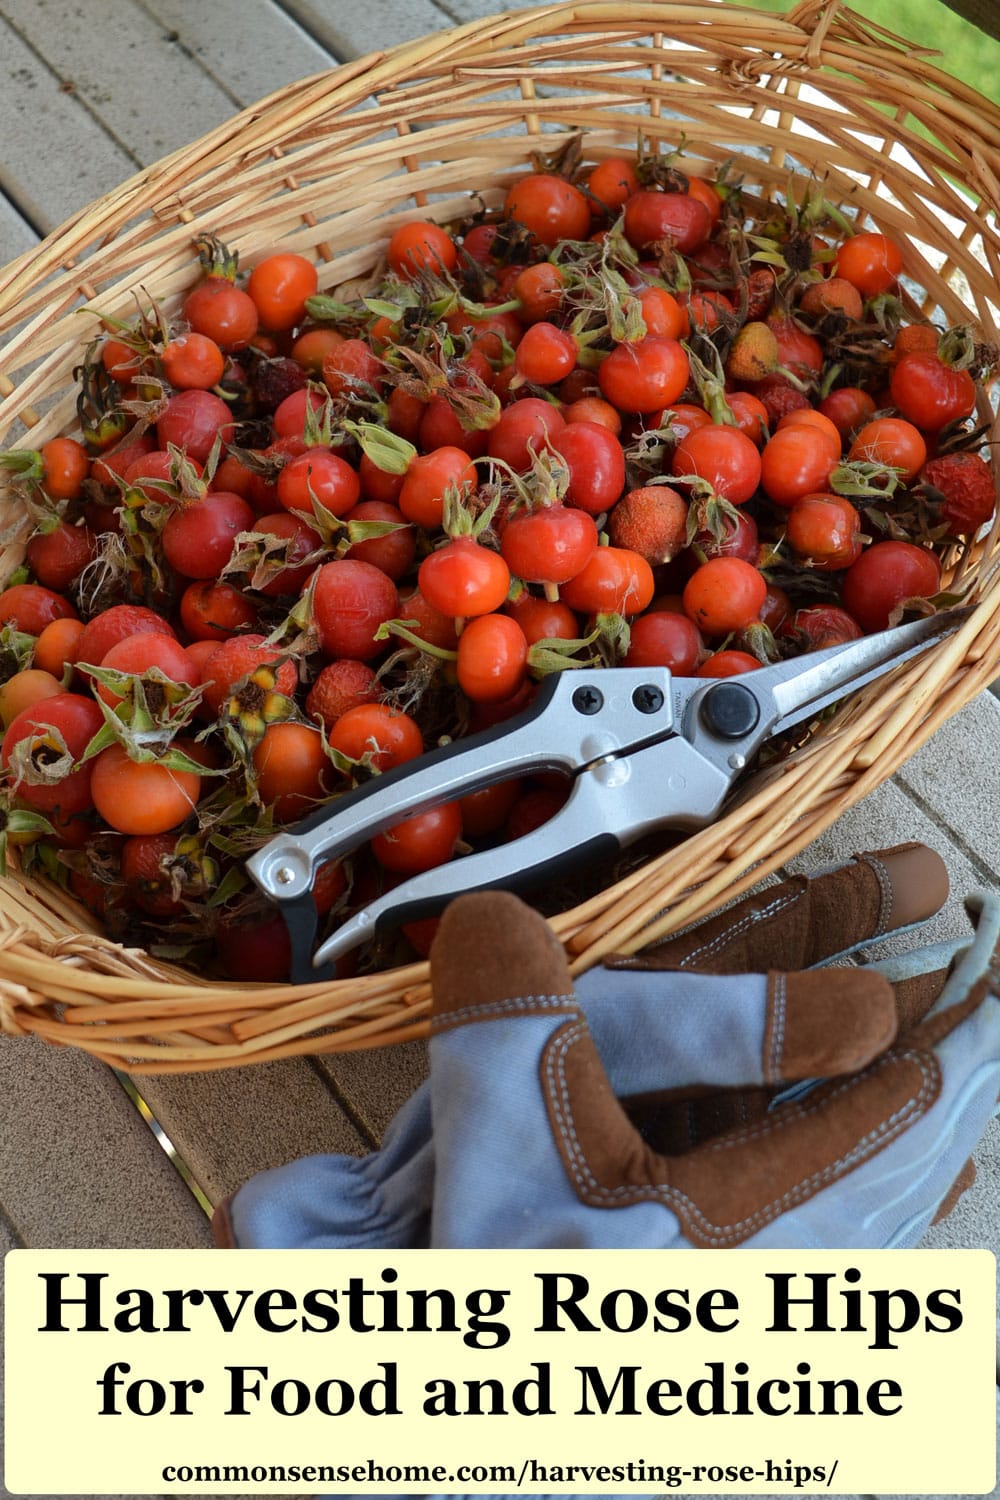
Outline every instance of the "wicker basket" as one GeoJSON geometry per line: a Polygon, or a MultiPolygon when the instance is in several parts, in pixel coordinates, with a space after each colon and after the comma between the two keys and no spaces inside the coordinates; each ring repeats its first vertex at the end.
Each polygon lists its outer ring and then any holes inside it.
{"type": "MultiPolygon", "coordinates": [[[[321,288],[332,289],[373,269],[393,228],[414,211],[446,221],[470,212],[472,187],[494,205],[510,178],[581,130],[590,161],[646,142],[683,143],[688,170],[711,174],[730,158],[751,194],[784,195],[791,177],[813,178],[849,215],[898,239],[920,309],[944,324],[969,323],[980,338],[998,343],[1000,111],[938,70],[925,53],[825,0],[807,0],[785,18],[699,0],[580,0],[494,17],[371,56],[280,91],[98,201],[0,274],[0,324],[5,342],[0,373],[0,443],[35,446],[74,425],[73,370],[92,324],[81,307],[129,317],[136,287],[172,306],[194,279],[193,238],[213,231],[238,250],[244,268],[279,243],[320,261],[321,288]]],[[[10,876],[0,892],[0,1020],[5,1030],[74,1045],[135,1072],[194,1071],[294,1055],[382,1046],[424,1034],[429,1001],[426,964],[322,984],[261,987],[212,983],[103,939],[81,907],[61,890],[10,876]]],[[[974,585],[976,607],[960,631],[924,660],[854,699],[778,770],[759,775],[723,819],[554,921],[578,971],[707,915],[786,861],[890,774],[1000,670],[1000,524],[953,559],[953,577],[974,585]]],[[[23,548],[14,540],[3,558],[0,583],[20,561],[23,548]]],[[[995,422],[985,397],[980,420],[995,422]]]]}

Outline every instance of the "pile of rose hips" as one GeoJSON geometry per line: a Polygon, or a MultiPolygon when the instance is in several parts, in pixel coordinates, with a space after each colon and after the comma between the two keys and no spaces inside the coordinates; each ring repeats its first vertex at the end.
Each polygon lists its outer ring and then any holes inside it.
{"type": "MultiPolygon", "coordinates": [[[[861,635],[940,602],[943,554],[989,521],[996,497],[974,410],[993,357],[961,329],[940,329],[905,311],[900,248],[879,232],[854,232],[818,195],[783,208],[748,200],[736,183],[685,176],[674,158],[545,164],[513,184],[501,209],[448,229],[417,219],[393,232],[381,276],[336,298],[318,294],[317,268],[299,254],[275,252],[242,277],[220,241],[199,241],[202,273],[174,317],[144,306],[129,324],[104,319],[79,372],[79,432],[3,457],[32,528],[22,563],[0,596],[3,836],[25,866],[67,883],[119,937],[247,979],[284,978],[289,958],[283,923],[248,880],[243,861],[277,830],[370,776],[525,708],[544,673],[587,665],[663,665],[680,675],[720,676],[861,635]]],[[[477,846],[525,835],[562,805],[566,785],[546,777],[507,783],[409,818],[346,861],[322,869],[314,895],[326,931],[386,886],[477,846]]],[[[411,945],[425,952],[433,922],[405,929],[411,945]]]]}

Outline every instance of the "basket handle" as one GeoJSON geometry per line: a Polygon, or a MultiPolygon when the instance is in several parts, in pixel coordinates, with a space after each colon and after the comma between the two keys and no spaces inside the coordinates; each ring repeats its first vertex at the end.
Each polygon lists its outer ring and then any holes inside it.
{"type": "Polygon", "coordinates": [[[882,47],[888,45],[905,56],[921,55],[936,56],[935,49],[921,47],[849,9],[842,0],[800,0],[786,15],[787,23],[798,27],[809,36],[809,40],[803,54],[803,60],[814,70],[821,66],[825,42],[835,22],[839,21],[842,35],[857,43],[882,47]]]}
{"type": "Polygon", "coordinates": [[[842,6],[842,0],[802,0],[787,13],[787,21],[811,35],[804,54],[805,60],[811,69],[819,69],[825,40],[834,19],[842,6]]]}

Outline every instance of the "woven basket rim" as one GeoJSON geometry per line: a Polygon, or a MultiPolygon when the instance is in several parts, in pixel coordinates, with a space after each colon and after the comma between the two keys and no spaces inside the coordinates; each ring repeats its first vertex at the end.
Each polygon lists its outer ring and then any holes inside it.
{"type": "Polygon", "coordinates": [[[924,82],[934,89],[937,107],[963,106],[962,118],[986,146],[1000,146],[1000,106],[931,61],[938,54],[862,17],[841,0],[803,0],[789,12],[751,9],[731,0],[632,0],[622,4],[599,0],[562,0],[524,10],[500,11],[490,17],[463,23],[324,69],[278,89],[232,115],[192,143],[166,154],[66,218],[37,243],[0,268],[0,332],[17,306],[17,289],[24,273],[35,273],[47,250],[73,239],[79,225],[108,216],[119,206],[148,197],[155,213],[157,196],[165,206],[177,171],[189,165],[194,148],[210,163],[217,149],[228,162],[230,149],[249,132],[261,137],[260,151],[273,132],[279,145],[290,112],[297,110],[307,121],[315,111],[327,112],[331,93],[339,95],[339,113],[376,95],[383,82],[389,95],[398,88],[399,80],[429,69],[439,56],[459,68],[464,48],[484,39],[514,47],[569,26],[578,29],[617,27],[646,19],[665,33],[679,21],[710,26],[713,39],[740,19],[759,31],[760,65],[773,58],[777,70],[802,63],[832,69],[851,55],[836,31],[839,22],[854,42],[864,44],[867,67],[888,84],[895,75],[916,94],[924,82]],[[963,107],[969,103],[975,112],[966,120],[963,107]]]}
{"type": "MultiPolygon", "coordinates": [[[[126,283],[155,241],[156,296],[175,297],[191,275],[191,239],[224,189],[239,206],[248,242],[261,245],[274,203],[295,224],[294,247],[312,248],[352,216],[309,213],[310,170],[335,137],[348,141],[338,171],[355,193],[353,244],[323,268],[331,280],[375,253],[363,187],[381,193],[394,166],[393,193],[427,195],[427,213],[454,217],[457,190],[447,178],[481,143],[500,179],[552,138],[540,126],[574,114],[531,50],[542,46],[546,64],[567,67],[583,47],[578,76],[606,84],[575,113],[602,122],[590,138],[603,143],[634,117],[614,107],[631,96],[620,56],[639,30],[682,38],[682,51],[665,55],[732,99],[732,131],[771,142],[771,157],[753,163],[774,191],[786,156],[806,154],[807,137],[781,122],[816,122],[818,109],[804,96],[810,88],[844,97],[844,132],[828,150],[837,171],[853,140],[874,185],[856,190],[868,213],[875,199],[888,224],[925,225],[918,180],[892,179],[896,199],[878,197],[878,180],[895,166],[867,137],[883,119],[913,147],[918,139],[908,120],[940,115],[941,137],[924,148],[927,203],[958,201],[948,176],[966,167],[975,182],[967,229],[948,235],[935,293],[995,333],[998,316],[990,292],[1000,275],[1000,109],[938,68],[923,50],[860,18],[837,0],[806,0],[787,15],[704,0],[638,1],[576,0],[469,22],[317,73],[274,92],[131,178],[78,213],[0,272],[0,334],[14,330],[0,361],[0,438],[24,421],[39,434],[66,427],[66,332],[82,303],[101,304],[100,274],[125,267],[112,286],[126,283]],[[470,122],[468,141],[437,119],[460,97],[470,122]],[[972,309],[947,288],[951,265],[974,277],[972,309]],[[510,81],[521,91],[506,115],[494,101],[496,83],[510,81]],[[516,116],[521,128],[512,136],[484,133],[491,120],[516,116]],[[876,103],[897,99],[897,123],[877,112],[876,103]],[[880,100],[861,96],[861,74],[880,100]]],[[[67,896],[10,878],[0,891],[0,1027],[78,1046],[134,1071],[194,1071],[296,1054],[383,1045],[425,1034],[430,1003],[426,963],[352,980],[290,987],[210,983],[101,938],[67,896]]],[[[614,901],[599,897],[552,920],[579,971],[615,947],[640,944],[708,914],[783,863],[901,764],[947,718],[986,685],[1000,661],[999,521],[960,564],[979,587],[975,613],[926,666],[908,668],[881,691],[864,694],[777,774],[757,778],[742,800],[698,838],[693,880],[677,874],[670,852],[616,885],[614,901]],[[667,916],[653,921],[643,885],[651,882],[667,916]]],[[[652,115],[653,86],[643,73],[643,130],[667,139],[672,121],[652,115]]],[[[717,149],[706,127],[694,139],[698,151],[717,149]]],[[[985,404],[980,413],[1000,440],[997,415],[985,404]]]]}

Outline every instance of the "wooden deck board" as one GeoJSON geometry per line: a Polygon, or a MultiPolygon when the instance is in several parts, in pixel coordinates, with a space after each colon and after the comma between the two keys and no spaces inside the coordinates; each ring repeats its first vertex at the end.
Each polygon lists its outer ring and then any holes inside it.
{"type": "Polygon", "coordinates": [[[454,24],[458,17],[446,6],[437,5],[431,0],[367,0],[357,5],[329,4],[327,0],[282,0],[283,9],[297,20],[334,55],[346,60],[386,49],[454,24]]]}
{"type": "Polygon", "coordinates": [[[141,6],[165,28],[176,33],[177,45],[187,50],[189,56],[242,105],[252,104],[287,84],[331,66],[341,59],[301,26],[292,13],[265,0],[212,0],[211,4],[192,5],[189,0],[140,0],[141,6]],[[234,45],[234,40],[246,32],[248,11],[252,7],[251,44],[234,45]]]}
{"type": "Polygon", "coordinates": [[[198,134],[226,120],[241,101],[214,79],[154,16],[131,0],[119,0],[114,9],[114,45],[110,47],[103,27],[94,25],[89,7],[66,6],[59,0],[3,0],[3,13],[8,25],[45,58],[49,71],[73,91],[71,96],[110,140],[126,151],[136,165],[146,165],[190,142],[195,120],[198,134]]]}
{"type": "Polygon", "coordinates": [[[0,185],[22,215],[43,234],[135,172],[140,160],[107,133],[73,93],[62,91],[59,79],[39,52],[13,29],[0,9],[0,56],[3,60],[3,144],[0,185]],[[43,152],[39,144],[47,140],[53,148],[43,152]]]}

